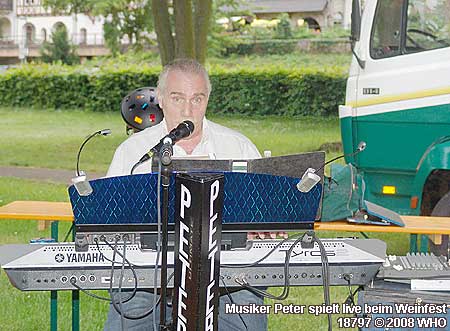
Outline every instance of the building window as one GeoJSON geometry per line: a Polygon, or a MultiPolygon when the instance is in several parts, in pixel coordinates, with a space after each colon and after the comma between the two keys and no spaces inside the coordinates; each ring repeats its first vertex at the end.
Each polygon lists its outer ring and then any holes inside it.
{"type": "Polygon", "coordinates": [[[11,36],[11,23],[9,19],[5,17],[1,18],[0,19],[0,35],[1,41],[5,42],[10,40],[11,36]]]}
{"type": "Polygon", "coordinates": [[[67,29],[64,23],[60,22],[58,22],[54,24],[52,30],[53,31],[60,30],[58,29],[63,29],[67,31],[67,29]]]}
{"type": "Polygon", "coordinates": [[[25,44],[28,45],[33,44],[35,41],[35,28],[33,24],[29,23],[28,23],[24,26],[25,34],[25,44]]]}
{"type": "Polygon", "coordinates": [[[86,45],[87,41],[87,30],[85,28],[81,28],[83,29],[80,29],[80,44],[82,45],[86,45]]]}

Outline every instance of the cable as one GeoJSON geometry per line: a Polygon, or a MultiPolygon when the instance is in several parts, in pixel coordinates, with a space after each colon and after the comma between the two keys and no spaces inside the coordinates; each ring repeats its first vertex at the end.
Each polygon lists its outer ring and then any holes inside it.
{"type": "MultiPolygon", "coordinates": [[[[131,319],[135,320],[144,318],[149,315],[150,315],[160,302],[160,298],[159,298],[156,305],[152,307],[147,311],[140,315],[128,315],[120,310],[120,307],[117,307],[117,305],[113,300],[113,306],[118,313],[123,315],[125,319],[131,319]]],[[[169,277],[167,281],[170,282],[174,275],[174,273],[172,273],[169,277]]]]}
{"type": "MultiPolygon", "coordinates": [[[[76,284],[76,279],[74,278],[70,278],[69,280],[72,285],[87,295],[94,298],[101,300],[107,301],[112,304],[111,298],[102,297],[92,293],[89,291],[80,287],[80,286],[76,284]]],[[[123,259],[129,265],[130,269],[133,274],[134,282],[134,287],[132,292],[130,296],[121,302],[125,303],[132,299],[135,295],[137,290],[137,275],[132,263],[127,259],[123,259]]],[[[110,259],[105,256],[101,251],[98,243],[98,239],[94,237],[94,241],[97,247],[97,249],[100,255],[105,259],[110,262],[114,261],[110,259]]],[[[121,255],[120,252],[117,252],[118,255],[121,255]]],[[[107,244],[109,244],[108,241],[107,244]]]]}
{"type": "MultiPolygon", "coordinates": [[[[162,166],[160,158],[156,158],[158,159],[158,169],[157,192],[157,243],[156,247],[157,253],[156,259],[154,267],[154,281],[153,283],[154,293],[157,293],[158,273],[159,269],[158,268],[159,260],[161,252],[161,247],[162,243],[161,236],[161,228],[162,224],[161,217],[161,176],[162,166]]],[[[152,326],[154,331],[156,331],[157,327],[155,318],[153,318],[153,322],[152,326]]],[[[156,307],[156,294],[153,298],[153,306],[156,307]]]]}
{"type": "Polygon", "coordinates": [[[113,283],[114,270],[115,258],[116,252],[117,240],[115,240],[115,244],[114,246],[112,258],[111,265],[111,269],[109,283],[109,293],[111,298],[111,302],[115,308],[115,306],[114,301],[115,303],[115,301],[112,289],[113,283]]]}
{"type": "MultiPolygon", "coordinates": [[[[328,260],[324,246],[320,239],[315,235],[314,231],[307,231],[297,238],[286,253],[284,269],[284,277],[285,281],[283,291],[279,296],[275,296],[267,292],[258,289],[248,284],[248,282],[244,279],[235,281],[244,288],[256,294],[275,300],[283,300],[287,298],[289,294],[290,285],[289,278],[289,266],[290,258],[295,247],[300,241],[302,241],[307,233],[318,245],[321,253],[322,271],[322,278],[324,290],[324,300],[326,305],[330,305],[329,284],[329,269],[328,260]]],[[[252,264],[244,265],[236,265],[232,266],[226,265],[220,265],[226,267],[241,268],[250,267],[258,264],[274,252],[279,246],[291,238],[286,238],[275,246],[271,251],[262,258],[252,264]]],[[[328,320],[328,330],[332,331],[332,325],[331,314],[327,314],[328,320]]],[[[299,236],[297,235],[291,237],[299,236]]]]}
{"type": "MultiPolygon", "coordinates": [[[[353,292],[351,288],[350,278],[345,278],[346,275],[348,274],[344,275],[344,278],[347,281],[348,285],[349,295],[344,302],[344,304],[350,305],[348,304],[356,305],[354,298],[355,298],[355,294],[360,290],[364,288],[362,285],[358,286],[353,292]]],[[[354,315],[356,316],[356,312],[354,315]]]]}
{"type": "Polygon", "coordinates": [[[154,152],[150,151],[142,157],[139,161],[134,164],[130,172],[130,175],[133,175],[135,169],[140,165],[146,162],[151,159],[154,154],[154,152]]]}
{"type": "Polygon", "coordinates": [[[346,300],[345,301],[346,304],[350,304],[355,305],[354,298],[354,293],[352,291],[351,285],[350,278],[348,274],[344,274],[343,278],[347,281],[348,288],[349,294],[346,300]]]}
{"type": "MultiPolygon", "coordinates": [[[[348,274],[345,274],[344,277],[348,284],[349,295],[344,302],[344,304],[349,305],[355,306],[356,304],[354,298],[355,294],[360,290],[364,288],[364,286],[358,286],[353,292],[351,288],[351,283],[350,281],[351,279],[348,274]]],[[[355,312],[354,311],[353,316],[357,318],[359,317],[357,313],[355,312]]],[[[359,326],[358,329],[359,331],[362,330],[361,326],[360,328],[359,326]]],[[[365,314],[361,315],[364,316],[365,314]]]]}
{"type": "MultiPolygon", "coordinates": [[[[135,295],[137,291],[137,275],[132,263],[123,255],[116,249],[118,248],[113,246],[103,238],[103,240],[107,245],[113,249],[113,255],[112,259],[107,258],[100,250],[97,237],[94,241],[100,254],[107,260],[111,262],[110,286],[109,291],[111,299],[106,298],[95,295],[82,288],[75,283],[77,281],[70,280],[72,285],[84,293],[94,298],[110,302],[118,313],[126,319],[131,319],[135,320],[143,318],[151,314],[160,301],[160,297],[155,303],[152,308],[142,314],[138,315],[129,315],[123,312],[121,308],[118,304],[127,302],[132,299],[135,295]],[[114,299],[114,292],[112,291],[112,287],[114,271],[114,265],[117,261],[115,259],[116,254],[122,257],[122,263],[126,262],[129,266],[131,271],[132,271],[135,282],[132,294],[124,300],[120,297],[118,301],[114,299]]],[[[170,282],[174,275],[174,272],[168,278],[167,282],[170,282]]],[[[121,284],[119,284],[119,295],[120,293],[120,288],[121,284]]],[[[117,245],[117,241],[116,239],[115,245],[117,245]]],[[[123,274],[121,274],[121,278],[123,278],[123,274]]],[[[156,297],[156,292],[155,293],[155,299],[156,297]]]]}
{"type": "MultiPolygon", "coordinates": [[[[355,183],[356,179],[355,180],[354,170],[352,164],[349,164],[349,165],[351,180],[349,194],[346,206],[347,207],[347,211],[351,211],[350,206],[351,200],[353,196],[353,191],[355,187],[355,183]]],[[[358,204],[360,207],[360,202],[358,204]]]]}
{"type": "MultiPolygon", "coordinates": [[[[226,293],[230,301],[233,305],[235,305],[234,301],[231,296],[225,283],[223,278],[221,278],[221,280],[226,291],[226,293]]],[[[241,313],[238,313],[238,315],[240,319],[244,325],[245,326],[245,330],[249,330],[248,329],[247,325],[241,315],[241,313]]]]}
{"type": "Polygon", "coordinates": [[[72,285],[78,290],[89,296],[94,298],[97,299],[105,301],[111,302],[111,299],[109,298],[99,296],[95,294],[91,293],[87,290],[82,288],[76,284],[76,279],[72,277],[69,281],[70,281],[71,285],[72,285]]]}
{"type": "Polygon", "coordinates": [[[317,172],[321,170],[327,165],[341,158],[349,156],[348,157],[354,156],[365,150],[366,146],[366,143],[363,141],[361,141],[358,145],[357,149],[353,152],[348,154],[344,154],[336,157],[328,161],[327,161],[316,170],[314,171],[317,172]]]}
{"type": "Polygon", "coordinates": [[[222,267],[231,268],[243,268],[255,266],[266,259],[272,254],[284,243],[285,243],[293,238],[304,235],[304,233],[300,233],[293,235],[290,237],[286,238],[281,241],[264,256],[258,260],[250,264],[235,264],[231,265],[223,264],[219,265],[222,267]]]}
{"type": "MultiPolygon", "coordinates": [[[[155,300],[156,302],[157,285],[156,284],[156,289],[154,293],[154,304],[152,308],[140,315],[129,315],[124,312],[119,308],[121,307],[117,307],[117,303],[113,299],[112,302],[113,306],[116,311],[122,316],[127,319],[131,319],[135,320],[140,319],[146,317],[152,313],[159,303],[161,299],[159,298],[155,304],[155,300]]],[[[126,260],[120,252],[118,252],[115,248],[112,262],[110,259],[114,266],[115,254],[117,253],[120,257],[121,255],[122,259],[126,260]]],[[[174,273],[173,272],[167,280],[168,284],[174,275],[174,273]]],[[[108,246],[112,247],[112,245],[108,242],[105,239],[104,241],[108,246]]],[[[110,295],[114,296],[113,295],[112,292],[112,288],[110,288],[110,295]]],[[[160,238],[159,235],[160,231],[158,231],[158,239],[160,238]]],[[[156,246],[160,247],[160,243],[156,246]]],[[[157,273],[155,273],[155,278],[157,275],[157,273]]],[[[128,260],[127,260],[129,264],[131,265],[128,260]]],[[[112,277],[111,275],[111,279],[112,281],[112,277]]],[[[158,263],[154,264],[157,265],[158,263]]],[[[155,319],[152,320],[155,321],[155,319]]]]}
{"type": "MultiPolygon", "coordinates": [[[[321,253],[322,271],[322,276],[324,292],[324,299],[325,305],[329,306],[330,304],[329,281],[329,271],[328,258],[326,252],[326,251],[321,240],[315,235],[314,231],[308,231],[318,245],[321,253]]],[[[332,331],[332,322],[331,313],[327,313],[328,325],[328,331],[332,331]]]]}
{"type": "MultiPolygon", "coordinates": [[[[132,299],[135,295],[137,291],[138,283],[138,278],[135,269],[133,268],[138,266],[134,265],[119,252],[116,250],[114,248],[106,239],[102,239],[102,241],[106,243],[112,250],[120,256],[122,257],[122,261],[126,261],[130,268],[130,269],[133,274],[134,282],[134,286],[131,294],[130,297],[122,301],[125,303],[132,299]]],[[[113,259],[113,260],[108,259],[100,250],[100,249],[97,238],[94,238],[94,241],[100,254],[108,261],[114,264],[116,262],[114,258],[113,259]]]]}
{"type": "Polygon", "coordinates": [[[73,221],[72,224],[65,236],[63,242],[66,242],[68,238],[70,233],[71,233],[74,228],[75,223],[73,221]]]}
{"type": "MultiPolygon", "coordinates": [[[[304,237],[308,232],[304,232],[298,239],[297,238],[286,253],[284,268],[284,281],[283,292],[279,296],[275,296],[265,291],[256,288],[248,284],[248,282],[244,279],[241,281],[236,280],[236,282],[253,293],[261,295],[261,296],[275,300],[283,300],[287,298],[289,294],[290,289],[289,272],[289,266],[290,258],[295,247],[304,237]]],[[[270,253],[282,243],[286,239],[281,242],[273,249],[268,253],[270,253]]],[[[261,262],[262,258],[256,262],[261,262]]],[[[267,257],[266,255],[263,259],[267,257]]]]}
{"type": "MultiPolygon", "coordinates": [[[[122,284],[124,273],[125,262],[126,250],[126,243],[124,240],[123,245],[123,254],[121,271],[119,279],[118,294],[119,292],[119,306],[121,311],[125,311],[123,310],[122,293],[122,284]]],[[[125,329],[125,323],[124,319],[123,314],[120,314],[121,320],[121,327],[122,331],[126,330],[125,329]]],[[[116,239],[116,243],[118,241],[117,237],[116,239]]]]}
{"type": "Polygon", "coordinates": [[[138,163],[134,164],[131,170],[130,175],[133,175],[134,170],[141,164],[143,163],[141,162],[136,162],[138,163]]]}

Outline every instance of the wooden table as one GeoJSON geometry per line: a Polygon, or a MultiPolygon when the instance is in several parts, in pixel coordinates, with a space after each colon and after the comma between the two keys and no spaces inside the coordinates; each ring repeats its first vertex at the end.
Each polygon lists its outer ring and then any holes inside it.
{"type": "MultiPolygon", "coordinates": [[[[377,232],[398,233],[421,234],[435,235],[444,234],[450,234],[450,218],[444,217],[412,216],[401,216],[406,227],[390,226],[360,225],[351,224],[345,221],[327,222],[316,222],[314,228],[317,231],[339,231],[362,232],[377,232]]],[[[57,227],[58,221],[66,221],[73,222],[74,218],[70,203],[66,202],[24,201],[15,201],[4,206],[0,207],[0,219],[23,220],[35,220],[52,223],[52,237],[57,238],[57,227]]],[[[79,291],[72,291],[72,330],[79,330],[79,291]]],[[[56,291],[52,291],[51,302],[51,330],[56,330],[56,291]]]]}
{"type": "Polygon", "coordinates": [[[363,232],[377,232],[398,233],[421,234],[450,234],[450,217],[413,216],[401,216],[401,217],[406,227],[373,225],[349,223],[345,221],[325,222],[316,222],[314,228],[315,230],[322,231],[326,230],[329,231],[340,231],[363,232]]]}
{"type": "MultiPolygon", "coordinates": [[[[390,226],[364,225],[359,225],[345,221],[325,222],[316,222],[314,228],[316,231],[334,231],[357,232],[376,232],[399,233],[422,234],[450,234],[450,217],[414,216],[401,216],[406,227],[390,226]]],[[[25,201],[14,201],[4,206],[0,207],[0,219],[25,220],[58,221],[66,221],[73,222],[74,218],[70,202],[25,201]]]]}
{"type": "Polygon", "coordinates": [[[0,207],[0,219],[23,220],[35,220],[39,221],[38,226],[38,230],[44,230],[52,221],[66,221],[73,222],[74,218],[70,203],[66,202],[29,201],[14,201],[4,206],[0,207]]]}
{"type": "MultiPolygon", "coordinates": [[[[19,220],[38,220],[38,229],[43,230],[51,223],[51,237],[57,241],[58,241],[58,221],[64,221],[73,222],[74,219],[70,203],[64,202],[30,201],[14,201],[4,206],[0,207],[0,219],[19,220]]],[[[79,330],[79,291],[72,291],[72,330],[77,331],[79,330]]],[[[57,291],[51,291],[50,306],[50,331],[57,331],[57,291]]]]}
{"type": "MultiPolygon", "coordinates": [[[[418,216],[401,216],[406,227],[367,225],[360,225],[344,221],[326,222],[316,222],[314,228],[317,231],[327,231],[364,232],[407,233],[416,235],[423,234],[429,235],[436,244],[440,244],[441,234],[450,234],[450,218],[444,217],[418,216]]],[[[0,208],[0,219],[31,220],[39,220],[38,229],[43,230],[50,224],[55,221],[66,221],[73,222],[74,219],[70,203],[66,202],[26,201],[15,201],[0,208]]],[[[421,251],[425,251],[427,247],[427,240],[423,237],[421,243],[421,248],[417,249],[417,236],[412,236],[410,243],[410,251],[414,252],[421,251]]],[[[51,231],[57,231],[57,225],[55,230],[51,231]]]]}
{"type": "Polygon", "coordinates": [[[450,235],[450,217],[413,216],[407,215],[400,216],[401,217],[405,225],[404,227],[394,226],[391,225],[387,226],[378,225],[358,224],[350,223],[346,221],[322,222],[316,222],[314,228],[317,231],[335,231],[358,232],[364,233],[369,232],[400,233],[407,233],[411,234],[410,241],[410,252],[427,252],[428,248],[428,237],[436,244],[441,244],[441,235],[444,234],[450,235]],[[419,248],[417,235],[429,235],[427,236],[421,236],[419,248]]]}

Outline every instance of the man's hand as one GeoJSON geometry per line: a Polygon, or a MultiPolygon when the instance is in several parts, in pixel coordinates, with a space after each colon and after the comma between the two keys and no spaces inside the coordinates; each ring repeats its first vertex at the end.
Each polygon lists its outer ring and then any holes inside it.
{"type": "Polygon", "coordinates": [[[288,233],[286,232],[250,232],[247,234],[247,238],[248,240],[259,239],[266,239],[264,238],[271,239],[277,239],[277,237],[283,238],[284,239],[288,238],[288,233]]]}

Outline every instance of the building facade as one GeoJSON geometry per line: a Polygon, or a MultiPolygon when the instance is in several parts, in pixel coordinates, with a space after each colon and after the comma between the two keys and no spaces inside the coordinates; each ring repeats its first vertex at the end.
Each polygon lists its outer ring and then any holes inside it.
{"type": "MultiPolygon", "coordinates": [[[[84,14],[54,16],[49,8],[45,8],[42,4],[43,0],[0,0],[0,64],[6,64],[15,63],[40,56],[40,48],[43,42],[50,40],[52,32],[59,27],[65,27],[72,44],[76,44],[78,54],[83,58],[109,54],[109,50],[105,47],[103,30],[104,18],[100,17],[91,17],[84,14]]],[[[287,13],[293,26],[297,25],[299,21],[306,23],[309,28],[316,30],[333,26],[341,26],[349,29],[350,21],[352,0],[246,0],[238,10],[252,13],[259,19],[274,19],[283,13],[287,13]]],[[[122,40],[123,44],[128,44],[129,40],[122,40]]]]}
{"type": "Polygon", "coordinates": [[[104,19],[101,17],[90,17],[83,14],[54,16],[50,9],[42,6],[42,0],[0,0],[0,59],[1,63],[15,63],[30,58],[36,57],[40,55],[39,49],[43,42],[50,40],[52,32],[59,27],[63,27],[67,30],[69,38],[73,44],[77,45],[77,52],[82,57],[87,57],[107,54],[108,50],[104,46],[103,27],[104,19]]]}
{"type": "Polygon", "coordinates": [[[324,28],[335,26],[341,26],[347,29],[350,27],[350,23],[352,0],[249,0],[241,4],[239,10],[247,11],[253,13],[257,19],[266,19],[268,20],[275,19],[281,14],[286,12],[289,16],[293,26],[297,25],[299,21],[304,21],[311,29],[320,30],[324,28]]]}

